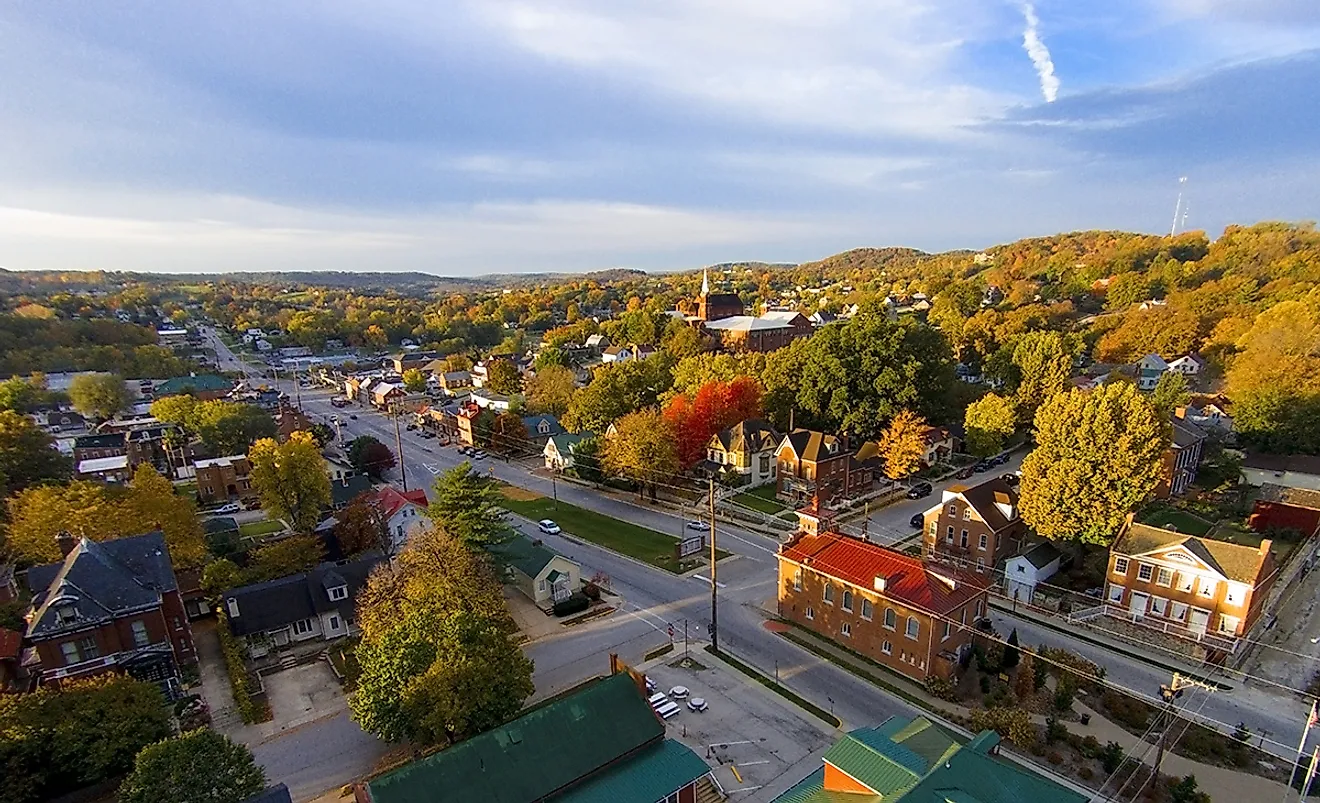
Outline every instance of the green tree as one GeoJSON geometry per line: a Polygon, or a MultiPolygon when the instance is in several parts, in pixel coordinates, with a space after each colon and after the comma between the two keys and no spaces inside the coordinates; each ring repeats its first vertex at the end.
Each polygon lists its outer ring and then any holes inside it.
{"type": "Polygon", "coordinates": [[[1209,803],[1212,799],[1208,793],[1199,790],[1198,783],[1194,775],[1189,775],[1171,782],[1169,788],[1169,797],[1170,803],[1209,803]]]}
{"type": "Polygon", "coordinates": [[[346,451],[346,456],[357,471],[378,479],[388,470],[396,465],[397,461],[392,451],[384,444],[373,436],[364,434],[349,442],[346,451]]]}
{"type": "Polygon", "coordinates": [[[1022,461],[1021,517],[1043,537],[1059,540],[1073,539],[1106,547],[1123,526],[1126,517],[1149,498],[1160,478],[1169,435],[1152,403],[1128,383],[1105,385],[1090,392],[1076,390],[1054,396],[1038,410],[1035,421],[1037,447],[1022,461]]]}
{"type": "Polygon", "coordinates": [[[199,729],[144,747],[136,757],[132,773],[125,779],[118,792],[119,803],[238,803],[254,796],[265,788],[265,775],[248,748],[213,730],[199,729]]]}
{"type": "MultiPolygon", "coordinates": [[[[766,372],[767,354],[755,352],[700,354],[680,358],[672,370],[672,388],[663,398],[667,401],[670,396],[683,394],[694,396],[701,387],[716,381],[727,384],[740,377],[745,376],[761,379],[766,372]]],[[[804,343],[807,341],[799,340],[794,343],[804,343]]]]}
{"type": "Polygon", "coordinates": [[[1190,399],[1190,393],[1186,377],[1181,373],[1174,371],[1167,371],[1161,375],[1151,396],[1151,401],[1163,419],[1168,420],[1177,408],[1186,405],[1190,399]]]}
{"type": "Polygon", "coordinates": [[[949,285],[936,296],[927,317],[929,322],[941,330],[951,342],[961,343],[964,325],[980,308],[982,297],[982,287],[972,282],[956,282],[949,285]]]}
{"type": "Polygon", "coordinates": [[[37,484],[63,481],[69,477],[72,469],[71,461],[55,449],[53,439],[25,416],[10,410],[0,410],[0,491],[16,492],[37,484]]]}
{"type": "Polygon", "coordinates": [[[388,523],[381,509],[370,495],[364,494],[354,500],[336,515],[337,521],[333,531],[340,552],[345,558],[373,549],[385,550],[389,544],[388,523]]]}
{"type": "Polygon", "coordinates": [[[276,437],[277,428],[273,418],[264,410],[254,405],[217,400],[200,402],[195,409],[195,431],[207,448],[214,454],[221,455],[243,454],[257,440],[276,437]]]}
{"type": "Polygon", "coordinates": [[[309,571],[325,560],[324,548],[320,539],[311,535],[297,534],[264,544],[251,552],[249,569],[242,576],[243,583],[256,583],[309,571]]]}
{"type": "Polygon", "coordinates": [[[658,486],[676,475],[680,467],[676,434],[670,424],[658,411],[648,409],[626,414],[616,424],[616,434],[604,440],[602,447],[602,460],[605,470],[612,474],[630,479],[648,492],[653,500],[656,496],[658,486]]]}
{"type": "Polygon", "coordinates": [[[128,407],[130,399],[123,378],[114,374],[79,374],[72,379],[68,391],[70,399],[75,409],[83,415],[100,419],[111,418],[128,407]]]}
{"type": "Polygon", "coordinates": [[[535,690],[531,680],[533,665],[511,639],[517,629],[502,598],[501,586],[485,556],[435,526],[416,534],[394,563],[380,566],[358,596],[358,621],[363,633],[356,654],[362,670],[350,706],[354,719],[367,731],[389,741],[409,740],[418,744],[450,744],[500,724],[518,714],[525,699],[535,690]]]}
{"type": "Polygon", "coordinates": [[[257,493],[264,508],[289,522],[296,532],[310,533],[318,522],[322,510],[330,506],[331,500],[329,479],[320,453],[311,435],[305,432],[294,432],[286,442],[280,443],[268,438],[257,441],[248,452],[251,468],[251,486],[257,493]]]}
{"type": "Polygon", "coordinates": [[[891,421],[889,426],[882,432],[879,443],[879,452],[885,462],[884,472],[889,479],[897,480],[907,477],[920,468],[926,451],[925,432],[929,427],[925,419],[910,411],[905,410],[898,413],[891,421]]]}
{"type": "Polygon", "coordinates": [[[201,578],[201,587],[211,599],[216,599],[226,590],[244,585],[244,578],[242,569],[232,561],[226,558],[222,558],[208,563],[204,568],[201,578]]]}
{"type": "Polygon", "coordinates": [[[534,368],[538,374],[546,368],[555,367],[568,367],[568,358],[564,351],[560,348],[555,346],[546,346],[539,351],[533,363],[534,368]]]}
{"type": "Polygon", "coordinates": [[[591,437],[582,439],[573,449],[573,465],[570,470],[574,474],[580,478],[589,482],[598,483],[602,482],[604,478],[601,460],[601,437],[591,437]]]}
{"type": "Polygon", "coordinates": [[[51,395],[41,383],[24,377],[14,376],[0,383],[0,411],[11,411],[22,414],[31,412],[41,405],[48,402],[51,395]]]}
{"type": "Polygon", "coordinates": [[[488,387],[495,392],[506,395],[514,395],[522,392],[522,378],[518,368],[512,361],[503,359],[489,361],[488,366],[488,387]]]}
{"type": "Polygon", "coordinates": [[[577,390],[574,372],[569,368],[558,365],[550,365],[538,369],[536,373],[527,383],[527,404],[532,411],[563,417],[568,410],[574,394],[577,390]]]}
{"type": "Polygon", "coordinates": [[[1124,311],[1136,304],[1151,298],[1151,284],[1143,274],[1135,272],[1128,272],[1119,275],[1110,282],[1105,294],[1105,307],[1111,311],[1124,311]]]}
{"type": "Polygon", "coordinates": [[[1016,391],[1019,419],[1024,422],[1030,421],[1039,407],[1049,399],[1065,390],[1072,370],[1073,356],[1063,335],[1056,332],[1042,332],[1029,332],[1018,340],[1013,352],[1013,364],[1017,367],[1019,380],[1016,391]]]}
{"type": "Polygon", "coordinates": [[[675,361],[699,355],[706,351],[709,344],[703,338],[697,328],[682,319],[671,319],[665,326],[661,339],[660,346],[675,361]]]}
{"type": "Polygon", "coordinates": [[[1022,656],[1016,628],[1014,628],[1008,637],[1000,664],[1002,669],[1011,669],[1019,665],[1022,656]]]}
{"type": "Polygon", "coordinates": [[[573,396],[563,420],[564,426],[574,432],[590,431],[603,432],[609,425],[628,413],[655,405],[661,395],[669,389],[672,381],[667,357],[657,354],[645,359],[606,364],[596,369],[591,383],[573,396]]]}
{"type": "Polygon", "coordinates": [[[1015,431],[1017,419],[1017,409],[1011,400],[995,393],[989,393],[969,405],[965,413],[964,423],[967,447],[972,454],[983,457],[999,453],[1003,448],[1006,441],[1015,431]]]}
{"type": "Polygon", "coordinates": [[[510,536],[509,528],[504,519],[503,494],[493,481],[472,471],[471,463],[466,462],[437,476],[427,514],[437,527],[443,527],[448,534],[470,547],[480,547],[504,541],[510,536]]]}
{"type": "Polygon", "coordinates": [[[427,387],[427,380],[425,374],[420,370],[416,368],[411,368],[403,371],[402,378],[406,390],[412,393],[421,393],[426,391],[427,387]]]}
{"type": "Polygon", "coordinates": [[[1280,453],[1320,453],[1320,293],[1313,291],[1307,299],[1284,301],[1260,313],[1248,331],[1239,338],[1237,346],[1240,350],[1227,373],[1227,391],[1234,404],[1234,425],[1244,440],[1262,450],[1280,453]]]}

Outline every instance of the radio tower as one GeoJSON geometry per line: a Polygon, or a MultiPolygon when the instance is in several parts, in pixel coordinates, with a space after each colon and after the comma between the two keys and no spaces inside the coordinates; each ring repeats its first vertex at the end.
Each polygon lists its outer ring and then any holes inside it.
{"type": "Polygon", "coordinates": [[[1181,216],[1185,218],[1182,213],[1183,188],[1188,178],[1184,176],[1179,178],[1179,190],[1170,234],[1170,238],[1176,235],[1176,230],[1181,216]]]}

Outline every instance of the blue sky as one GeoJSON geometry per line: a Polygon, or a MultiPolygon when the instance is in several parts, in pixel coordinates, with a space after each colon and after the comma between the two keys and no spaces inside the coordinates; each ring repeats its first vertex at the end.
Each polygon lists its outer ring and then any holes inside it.
{"type": "Polygon", "coordinates": [[[1038,0],[1034,5],[990,0],[412,0],[106,4],[50,0],[0,5],[0,264],[11,269],[230,270],[417,270],[445,274],[633,267],[660,271],[734,260],[802,261],[858,246],[977,247],[1080,227],[1167,231],[1180,176],[1188,176],[1189,226],[1217,235],[1225,225],[1269,219],[1314,219],[1320,211],[1320,7],[1314,0],[1038,0]]]}

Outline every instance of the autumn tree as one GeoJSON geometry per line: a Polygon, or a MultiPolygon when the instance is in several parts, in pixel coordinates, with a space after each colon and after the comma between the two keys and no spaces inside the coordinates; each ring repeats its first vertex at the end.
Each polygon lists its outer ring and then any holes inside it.
{"type": "Polygon", "coordinates": [[[325,549],[320,539],[312,535],[296,534],[289,537],[267,542],[250,552],[248,569],[243,573],[243,582],[256,583],[309,571],[325,560],[325,549]]]}
{"type": "Polygon", "coordinates": [[[527,383],[526,395],[528,407],[534,412],[550,414],[560,418],[564,416],[577,389],[574,372],[569,368],[555,364],[539,367],[536,373],[527,383]]]}
{"type": "Polygon", "coordinates": [[[298,533],[310,533],[318,522],[322,510],[331,504],[329,479],[320,453],[311,435],[305,432],[294,432],[284,444],[268,438],[257,441],[247,453],[252,468],[250,476],[252,488],[257,492],[263,508],[286,520],[298,533]]]}
{"type": "Polygon", "coordinates": [[[1107,546],[1123,526],[1126,517],[1149,498],[1161,475],[1168,434],[1153,404],[1128,383],[1105,385],[1090,392],[1075,390],[1054,396],[1038,410],[1035,421],[1037,447],[1023,460],[1020,504],[1022,518],[1042,536],[1058,540],[1072,539],[1107,546]]]}
{"type": "Polygon", "coordinates": [[[502,597],[501,584],[486,557],[436,525],[417,533],[393,563],[379,565],[359,594],[357,620],[363,634],[356,653],[361,670],[355,694],[349,699],[353,718],[364,730],[388,741],[407,740],[419,745],[450,744],[494,727],[517,715],[532,692],[532,663],[512,640],[517,629],[502,597]]]}
{"type": "Polygon", "coordinates": [[[119,788],[117,795],[119,803],[240,803],[265,789],[265,771],[255,762],[251,749],[212,729],[198,729],[147,746],[137,754],[132,771],[119,788]]]}
{"type": "Polygon", "coordinates": [[[517,365],[510,360],[504,359],[488,361],[488,387],[494,392],[506,395],[514,395],[522,392],[522,378],[517,365]]]}
{"type": "Polygon", "coordinates": [[[1064,336],[1058,332],[1030,332],[1016,341],[1012,361],[1017,370],[1018,380],[1016,391],[1016,399],[1020,421],[1030,421],[1041,404],[1065,390],[1072,370],[1073,356],[1064,336]]]}
{"type": "Polygon", "coordinates": [[[135,469],[129,492],[119,506],[120,515],[138,531],[161,530],[169,550],[172,563],[179,568],[201,566],[206,556],[206,544],[193,500],[176,493],[173,484],[147,463],[142,463],[135,469]]]}
{"type": "Polygon", "coordinates": [[[685,394],[674,395],[665,407],[663,414],[677,438],[677,450],[681,467],[693,466],[704,456],[707,445],[713,435],[740,422],[761,417],[762,389],[757,381],[749,377],[738,377],[730,382],[712,381],[702,386],[690,397],[685,394]]]}
{"type": "Polygon", "coordinates": [[[603,440],[602,463],[608,473],[630,479],[654,499],[659,485],[668,481],[678,472],[680,465],[673,428],[661,414],[651,408],[627,414],[616,423],[616,435],[603,440]]]}
{"type": "Polygon", "coordinates": [[[1005,442],[1015,432],[1017,421],[1017,408],[1011,400],[995,393],[989,393],[969,405],[965,413],[964,424],[967,448],[972,454],[983,457],[996,454],[1003,450],[1005,442]]]}
{"type": "Polygon", "coordinates": [[[209,452],[219,455],[242,454],[257,439],[275,437],[277,430],[274,420],[268,412],[254,405],[223,400],[201,401],[190,395],[182,394],[156,399],[150,407],[152,415],[162,422],[173,424],[189,435],[199,437],[209,452]]]}
{"type": "Polygon", "coordinates": [[[668,390],[672,381],[667,357],[657,354],[642,360],[632,360],[607,364],[596,369],[591,383],[573,396],[563,420],[564,427],[574,432],[590,431],[603,432],[609,425],[628,413],[655,405],[660,396],[668,390]]]}
{"type": "Polygon", "coordinates": [[[504,520],[503,495],[495,482],[472,471],[471,463],[465,461],[458,466],[442,473],[436,477],[427,514],[437,527],[441,527],[452,537],[469,546],[476,548],[504,541],[510,536],[509,527],[504,520]]]}
{"type": "Polygon", "coordinates": [[[525,454],[531,451],[530,443],[526,425],[520,416],[512,412],[505,412],[497,415],[492,425],[492,433],[491,438],[494,448],[505,455],[517,454],[525,454]]]}
{"type": "Polygon", "coordinates": [[[897,480],[907,477],[920,468],[926,452],[925,434],[929,426],[924,418],[906,409],[898,413],[882,433],[879,442],[879,453],[885,460],[884,472],[890,479],[897,480]]]}
{"type": "Polygon", "coordinates": [[[27,417],[11,410],[0,410],[0,493],[20,491],[30,486],[50,482],[59,482],[68,478],[72,468],[71,461],[56,449],[52,438],[27,417]]]}
{"type": "Polygon", "coordinates": [[[759,352],[721,352],[684,357],[675,364],[672,373],[672,389],[668,395],[688,394],[693,395],[703,386],[713,382],[731,383],[740,377],[760,378],[766,369],[767,355],[759,352]]]}
{"type": "Polygon", "coordinates": [[[421,393],[426,391],[427,387],[427,379],[425,374],[420,370],[416,368],[411,368],[404,371],[402,375],[402,380],[407,391],[411,393],[421,393]]]}
{"type": "Polygon", "coordinates": [[[1239,338],[1237,345],[1240,350],[1227,375],[1227,391],[1234,404],[1234,424],[1241,437],[1261,449],[1281,453],[1320,453],[1320,297],[1320,291],[1313,291],[1307,299],[1281,302],[1259,314],[1248,331],[1239,338]]]}
{"type": "Polygon", "coordinates": [[[397,463],[396,457],[389,447],[373,436],[364,434],[349,442],[346,449],[346,456],[356,470],[377,479],[381,478],[386,471],[394,467],[397,463]]]}
{"type": "Polygon", "coordinates": [[[373,549],[384,549],[388,544],[388,522],[379,506],[372,495],[364,494],[355,499],[342,510],[335,514],[337,520],[333,532],[341,556],[348,557],[373,549]]]}
{"type": "Polygon", "coordinates": [[[86,416],[101,419],[111,418],[128,407],[130,399],[123,378],[115,374],[92,373],[75,375],[71,381],[68,391],[69,398],[76,410],[86,416]]]}
{"type": "Polygon", "coordinates": [[[1184,406],[1190,399],[1190,393],[1186,377],[1182,373],[1175,371],[1167,371],[1159,378],[1151,396],[1151,401],[1163,419],[1168,420],[1177,408],[1184,406]]]}
{"type": "Polygon", "coordinates": [[[15,376],[0,382],[0,409],[23,414],[32,412],[43,405],[51,404],[57,395],[46,388],[44,376],[39,375],[29,377],[15,376]]]}

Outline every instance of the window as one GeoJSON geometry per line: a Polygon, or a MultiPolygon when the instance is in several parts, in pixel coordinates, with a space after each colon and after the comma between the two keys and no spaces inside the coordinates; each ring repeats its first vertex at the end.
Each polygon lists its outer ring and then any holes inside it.
{"type": "Polygon", "coordinates": [[[1125,557],[1115,557],[1113,572],[1120,575],[1126,575],[1128,570],[1128,559],[1125,557]]]}
{"type": "Polygon", "coordinates": [[[969,537],[969,533],[967,529],[962,529],[960,535],[960,546],[967,549],[969,537]]]}
{"type": "Polygon", "coordinates": [[[795,591],[802,591],[802,573],[801,569],[795,569],[793,577],[793,586],[795,591]]]}
{"type": "Polygon", "coordinates": [[[896,627],[896,613],[894,609],[890,608],[886,608],[884,616],[883,625],[886,629],[894,630],[896,627]]]}
{"type": "Polygon", "coordinates": [[[338,615],[331,615],[328,620],[329,624],[329,629],[332,631],[336,631],[340,630],[340,619],[338,615]]]}
{"type": "Polygon", "coordinates": [[[982,600],[978,600],[976,606],[976,611],[975,615],[976,619],[982,618],[984,609],[983,607],[984,603],[982,600]]]}
{"type": "Polygon", "coordinates": [[[1188,605],[1180,602],[1173,602],[1169,618],[1175,621],[1184,621],[1187,615],[1188,605]]]}
{"type": "Polygon", "coordinates": [[[293,622],[293,630],[296,635],[304,635],[310,633],[312,629],[311,619],[304,619],[293,622]]]}
{"type": "Polygon", "coordinates": [[[963,520],[972,520],[972,511],[970,505],[964,509],[963,514],[963,520]]]}
{"type": "Polygon", "coordinates": [[[335,601],[345,600],[348,597],[347,586],[336,586],[330,588],[328,591],[330,600],[335,601]]]}
{"type": "Polygon", "coordinates": [[[1124,587],[1119,585],[1109,584],[1107,599],[1110,603],[1121,603],[1123,598],[1124,591],[1124,587]]]}
{"type": "Polygon", "coordinates": [[[984,571],[985,566],[985,562],[983,557],[977,557],[976,562],[976,570],[979,572],[984,571]]]}
{"type": "Polygon", "coordinates": [[[843,623],[841,630],[841,635],[845,637],[851,637],[851,627],[850,623],[843,623]]]}
{"type": "Polygon", "coordinates": [[[888,655],[892,655],[892,643],[886,639],[882,644],[882,653],[888,655]]]}
{"type": "Polygon", "coordinates": [[[946,538],[946,542],[950,544],[954,543],[954,528],[951,524],[947,527],[946,538]]]}
{"type": "Polygon", "coordinates": [[[948,508],[948,515],[951,517],[956,517],[957,513],[957,509],[956,504],[950,504],[948,508]]]}
{"type": "Polygon", "coordinates": [[[229,617],[236,618],[239,616],[239,607],[237,599],[233,598],[230,598],[226,601],[229,617]]]}
{"type": "Polygon", "coordinates": [[[916,640],[919,636],[920,627],[919,622],[914,616],[909,616],[907,619],[905,634],[908,638],[916,640]]]}
{"type": "Polygon", "coordinates": [[[1153,573],[1153,565],[1143,563],[1139,565],[1138,572],[1138,579],[1144,582],[1148,582],[1152,579],[1153,573]]]}
{"type": "Polygon", "coordinates": [[[760,464],[759,469],[761,474],[764,475],[769,473],[771,469],[770,457],[767,455],[762,455],[759,459],[760,464]]]}
{"type": "Polygon", "coordinates": [[[1195,575],[1185,572],[1178,572],[1177,577],[1176,588],[1182,592],[1189,593],[1192,591],[1195,575]]]}
{"type": "Polygon", "coordinates": [[[834,589],[832,583],[825,583],[823,591],[823,598],[826,603],[833,604],[834,594],[834,589]]]}
{"type": "Polygon", "coordinates": [[[966,619],[967,609],[963,607],[960,611],[960,624],[966,626],[966,619]]]}
{"type": "Polygon", "coordinates": [[[951,633],[951,623],[947,619],[944,623],[941,641],[946,640],[950,637],[951,633]]]}
{"type": "Polygon", "coordinates": [[[929,533],[932,538],[934,538],[937,536],[937,532],[938,524],[936,520],[932,519],[929,525],[929,533]]]}
{"type": "Polygon", "coordinates": [[[1201,578],[1199,586],[1199,595],[1203,597],[1213,597],[1216,589],[1217,583],[1216,581],[1210,578],[1201,578]]]}
{"type": "Polygon", "coordinates": [[[1235,583],[1229,583],[1225,595],[1225,604],[1236,606],[1242,605],[1245,599],[1247,587],[1243,585],[1235,583]]]}
{"type": "Polygon", "coordinates": [[[805,611],[805,618],[808,620],[814,620],[814,612],[812,608],[808,606],[805,611]]]}
{"type": "Polygon", "coordinates": [[[851,612],[853,604],[853,595],[850,589],[845,589],[842,594],[841,607],[844,611],[851,612]]]}
{"type": "Polygon", "coordinates": [[[987,548],[988,538],[986,534],[981,534],[979,537],[978,549],[983,551],[987,548]]]}
{"type": "Polygon", "coordinates": [[[65,642],[60,645],[66,666],[79,663],[81,659],[78,651],[77,646],[73,641],[65,642]]]}
{"type": "Polygon", "coordinates": [[[1156,580],[1156,584],[1167,587],[1172,585],[1173,573],[1171,569],[1161,567],[1158,571],[1156,580]]]}
{"type": "Polygon", "coordinates": [[[541,578],[538,582],[538,592],[546,592],[546,580],[541,578]]]}
{"type": "Polygon", "coordinates": [[[865,620],[870,621],[873,616],[873,604],[869,599],[863,598],[861,605],[861,617],[865,620]]]}
{"type": "Polygon", "coordinates": [[[81,653],[83,660],[89,660],[94,659],[100,656],[100,651],[99,646],[93,637],[87,637],[76,641],[77,650],[81,653]]]}
{"type": "Polygon", "coordinates": [[[1168,600],[1162,597],[1152,596],[1150,602],[1150,612],[1155,615],[1162,616],[1166,616],[1168,600]]]}
{"type": "Polygon", "coordinates": [[[1219,629],[1221,633],[1236,635],[1240,622],[1239,617],[1225,615],[1221,615],[1219,629]]]}
{"type": "Polygon", "coordinates": [[[135,646],[141,647],[149,644],[150,640],[145,623],[140,620],[132,622],[131,627],[135,646]]]}

